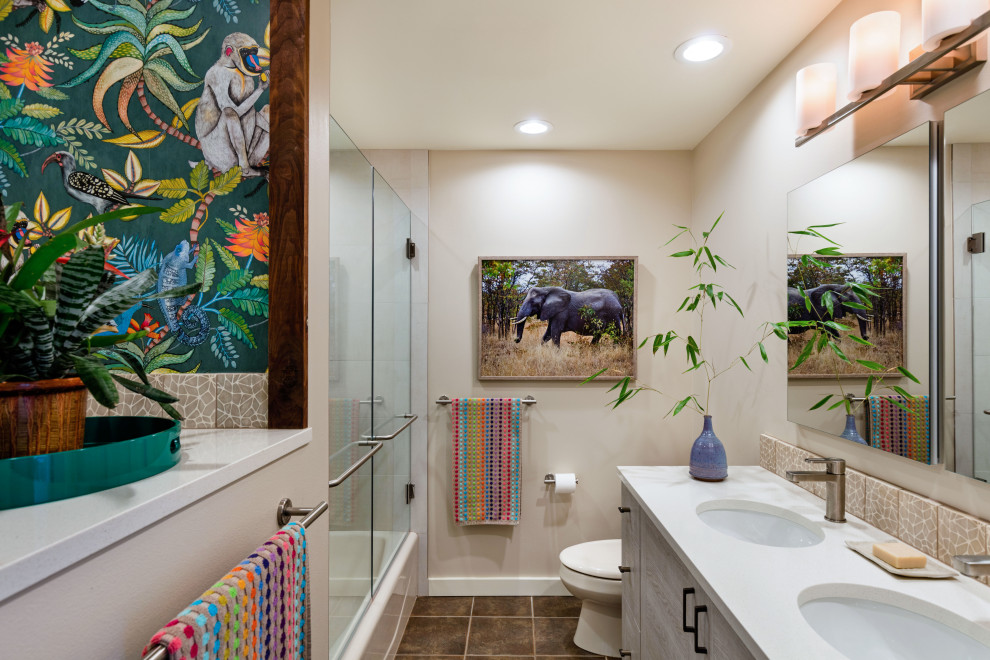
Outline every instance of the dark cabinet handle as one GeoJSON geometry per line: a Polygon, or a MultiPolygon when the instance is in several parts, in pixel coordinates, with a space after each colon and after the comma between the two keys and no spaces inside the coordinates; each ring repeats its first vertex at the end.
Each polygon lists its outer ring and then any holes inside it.
{"type": "Polygon", "coordinates": [[[630,507],[619,506],[618,509],[620,513],[628,513],[632,510],[631,509],[630,507]]]}
{"type": "Polygon", "coordinates": [[[707,605],[701,605],[699,606],[695,606],[694,611],[694,627],[693,631],[694,639],[694,649],[696,654],[708,654],[707,648],[699,645],[698,635],[699,623],[699,613],[707,613],[707,605]]]}
{"type": "Polygon", "coordinates": [[[682,592],[682,630],[689,633],[695,632],[695,628],[688,625],[687,620],[687,596],[695,593],[695,588],[684,588],[682,592]]]}
{"type": "Polygon", "coordinates": [[[619,651],[620,657],[630,657],[632,656],[632,652],[620,648],[619,651]]]}
{"type": "Polygon", "coordinates": [[[618,569],[620,573],[628,573],[632,571],[631,567],[622,565],[618,565],[618,569]]]}

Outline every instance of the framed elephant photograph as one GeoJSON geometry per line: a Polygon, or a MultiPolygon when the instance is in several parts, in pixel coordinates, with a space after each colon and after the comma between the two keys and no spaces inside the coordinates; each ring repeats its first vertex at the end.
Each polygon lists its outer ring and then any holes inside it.
{"type": "Polygon", "coordinates": [[[479,380],[583,380],[602,369],[608,369],[599,379],[614,380],[636,375],[635,345],[637,257],[480,257],[479,262],[479,380]]]}
{"type": "Polygon", "coordinates": [[[850,359],[849,363],[833,357],[832,351],[815,352],[795,369],[791,369],[813,334],[805,328],[793,328],[788,338],[788,378],[867,377],[877,373],[855,362],[861,360],[887,365],[905,364],[905,254],[845,254],[833,257],[814,255],[818,263],[801,264],[801,255],[789,255],[787,274],[787,312],[789,321],[810,321],[822,323],[831,336],[839,349],[850,359]],[[869,285],[876,295],[867,297],[857,293],[849,283],[869,285]],[[800,292],[802,287],[809,296],[811,310],[800,292]],[[869,345],[850,339],[850,334],[868,341],[869,345]],[[825,292],[830,292],[831,310],[824,297],[825,292]]]}

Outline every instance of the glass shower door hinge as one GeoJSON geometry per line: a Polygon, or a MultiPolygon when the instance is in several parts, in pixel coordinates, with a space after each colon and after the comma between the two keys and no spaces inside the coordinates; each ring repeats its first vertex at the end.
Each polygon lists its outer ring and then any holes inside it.
{"type": "Polygon", "coordinates": [[[985,232],[978,232],[967,238],[967,252],[975,254],[985,252],[985,232]]]}
{"type": "Polygon", "coordinates": [[[416,255],[416,244],[410,238],[406,238],[406,258],[412,260],[416,255]]]}
{"type": "Polygon", "coordinates": [[[408,505],[415,496],[415,485],[412,483],[407,483],[405,487],[406,504],[408,505]]]}

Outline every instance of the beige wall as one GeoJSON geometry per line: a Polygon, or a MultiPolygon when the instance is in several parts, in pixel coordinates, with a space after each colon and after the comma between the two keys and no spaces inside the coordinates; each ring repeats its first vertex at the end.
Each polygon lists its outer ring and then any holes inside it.
{"type": "MultiPolygon", "coordinates": [[[[846,0],[701,143],[694,153],[692,220],[698,225],[725,208],[728,212],[723,245],[729,259],[741,265],[738,275],[743,298],[751,301],[751,318],[784,318],[784,297],[773,292],[783,292],[787,192],[928,119],[939,119],[944,110],[990,86],[990,68],[971,73],[920,101],[908,101],[906,88],[899,88],[892,97],[875,102],[829,132],[798,148],[794,148],[794,75],[801,66],[831,60],[840,66],[839,94],[846,90],[845,71],[848,26],[864,14],[886,8],[901,11],[904,56],[920,39],[920,4],[912,0],[846,0]]],[[[720,390],[715,403],[730,411],[743,443],[730,460],[753,465],[758,459],[758,436],[763,431],[819,454],[844,456],[853,467],[986,518],[990,515],[990,490],[988,486],[942,471],[798,427],[785,419],[786,384],[784,344],[778,343],[772,347],[772,367],[755,375],[739,373],[730,376],[731,387],[720,390]]],[[[733,328],[713,329],[715,339],[730,337],[733,328]]]]}
{"type": "MultiPolygon", "coordinates": [[[[522,521],[517,527],[491,526],[456,527],[452,522],[450,407],[431,406],[429,414],[429,570],[432,592],[495,593],[500,587],[480,580],[503,577],[509,582],[518,577],[556,578],[559,550],[578,542],[619,536],[617,465],[686,464],[690,445],[700,430],[700,418],[688,413],[663,421],[672,400],[645,393],[616,411],[606,409],[608,383],[580,386],[575,382],[482,382],[477,380],[478,256],[639,256],[638,335],[643,336],[662,328],[692,329],[690,316],[671,320],[688,282],[682,263],[672,264],[663,245],[673,234],[672,224],[685,224],[690,217],[691,157],[687,152],[430,152],[429,397],[504,396],[535,395],[540,402],[524,412],[522,448],[522,521]],[[573,496],[556,496],[542,484],[546,472],[576,472],[581,482],[573,496]]],[[[690,384],[680,360],[664,362],[643,351],[638,354],[639,376],[646,382],[678,393],[690,384]]],[[[727,443],[730,461],[742,462],[746,441],[728,420],[715,428],[727,443]]],[[[516,584],[515,588],[540,590],[546,583],[516,584]]]]}

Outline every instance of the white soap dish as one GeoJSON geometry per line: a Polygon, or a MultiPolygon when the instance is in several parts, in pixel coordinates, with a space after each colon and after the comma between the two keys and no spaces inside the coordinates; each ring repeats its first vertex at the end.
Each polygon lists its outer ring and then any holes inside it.
{"type": "Polygon", "coordinates": [[[890,573],[901,576],[916,578],[927,578],[934,579],[951,578],[957,576],[958,572],[947,566],[929,557],[926,566],[922,568],[899,569],[892,566],[874,555],[873,550],[874,541],[846,541],[846,545],[854,551],[878,565],[890,573]]]}

